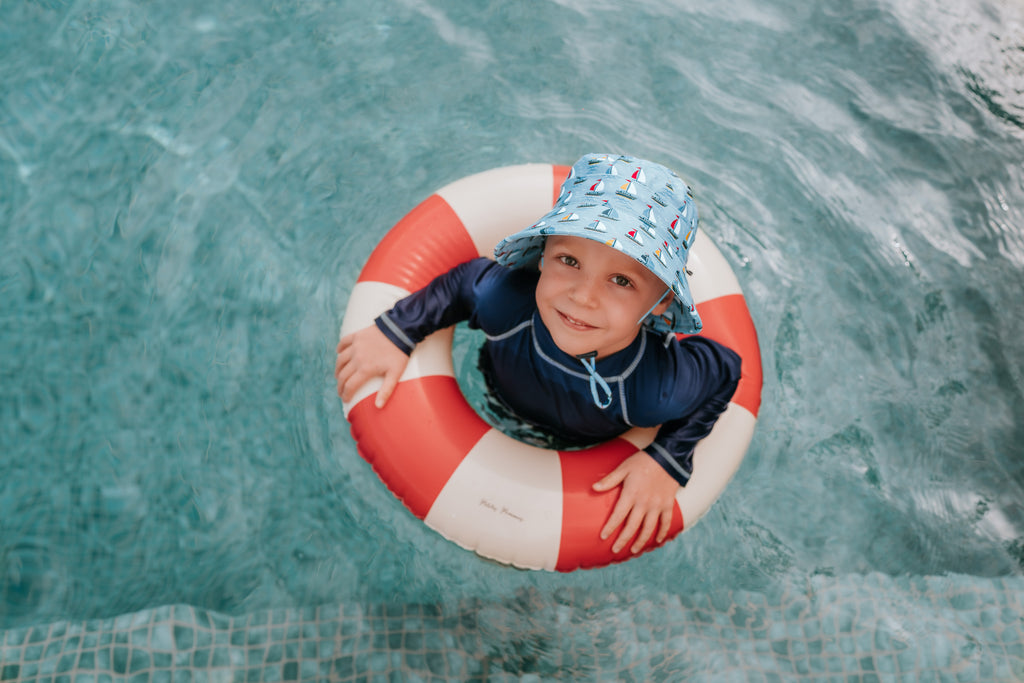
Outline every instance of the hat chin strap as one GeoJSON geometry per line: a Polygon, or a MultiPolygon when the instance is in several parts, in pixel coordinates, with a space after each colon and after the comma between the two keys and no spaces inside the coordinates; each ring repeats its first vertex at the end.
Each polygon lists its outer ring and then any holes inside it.
{"type": "Polygon", "coordinates": [[[658,298],[648,311],[642,315],[636,324],[639,325],[643,323],[651,314],[658,305],[660,305],[667,295],[668,296],[672,291],[670,287],[668,287],[662,296],[658,298]]]}
{"type": "Polygon", "coordinates": [[[589,384],[593,400],[596,406],[603,410],[607,408],[611,403],[612,399],[612,391],[609,385],[596,371],[596,362],[597,350],[588,353],[575,356],[589,373],[589,384]],[[599,389],[604,395],[603,400],[599,395],[599,389]]]}

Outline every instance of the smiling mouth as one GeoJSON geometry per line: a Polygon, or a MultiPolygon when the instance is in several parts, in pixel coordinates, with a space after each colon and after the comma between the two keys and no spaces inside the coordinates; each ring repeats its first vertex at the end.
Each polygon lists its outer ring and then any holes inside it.
{"type": "Polygon", "coordinates": [[[558,310],[557,312],[561,320],[570,328],[582,331],[595,329],[595,327],[583,321],[574,318],[565,314],[558,310]]]}

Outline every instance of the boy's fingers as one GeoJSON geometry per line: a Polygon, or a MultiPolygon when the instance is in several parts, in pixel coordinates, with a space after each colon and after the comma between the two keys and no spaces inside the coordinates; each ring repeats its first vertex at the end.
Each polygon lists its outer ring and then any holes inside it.
{"type": "Polygon", "coordinates": [[[634,508],[629,516],[625,526],[620,533],[612,549],[616,553],[622,550],[634,536],[640,527],[643,515],[634,508]]]}
{"type": "Polygon", "coordinates": [[[354,395],[373,375],[357,367],[353,364],[348,364],[342,371],[338,379],[339,396],[346,402],[350,401],[354,395]]]}
{"type": "Polygon", "coordinates": [[[667,510],[663,510],[661,514],[661,522],[656,541],[661,544],[666,538],[671,528],[673,514],[673,510],[670,506],[667,510]]]}
{"type": "Polygon", "coordinates": [[[600,536],[602,540],[607,539],[612,533],[625,519],[631,506],[624,504],[620,495],[620,498],[613,510],[611,515],[602,529],[600,536]]]}
{"type": "Polygon", "coordinates": [[[635,554],[642,550],[653,534],[659,523],[659,515],[653,512],[649,512],[644,518],[643,525],[640,533],[631,548],[631,552],[635,554]]]}
{"type": "Polygon", "coordinates": [[[377,408],[383,408],[391,396],[397,386],[400,376],[394,372],[384,375],[381,387],[378,389],[375,404],[377,408]]]}
{"type": "Polygon", "coordinates": [[[625,479],[626,472],[621,465],[593,485],[594,490],[603,491],[608,490],[617,486],[625,479]]]}
{"type": "Polygon", "coordinates": [[[354,390],[353,385],[354,372],[348,368],[346,368],[338,375],[338,393],[342,400],[347,402],[351,397],[354,390]]]}

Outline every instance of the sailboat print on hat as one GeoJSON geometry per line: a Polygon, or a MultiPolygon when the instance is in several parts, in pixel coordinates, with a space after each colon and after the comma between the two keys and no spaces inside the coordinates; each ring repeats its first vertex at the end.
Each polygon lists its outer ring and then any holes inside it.
{"type": "Polygon", "coordinates": [[[606,247],[607,246],[614,248],[618,250],[623,251],[623,249],[620,243],[617,239],[613,238],[608,240],[604,243],[606,247]]]}
{"type": "Polygon", "coordinates": [[[607,206],[600,214],[601,217],[611,220],[619,220],[619,215],[615,208],[607,204],[607,200],[604,200],[607,206]]]}
{"type": "Polygon", "coordinates": [[[631,177],[634,180],[641,183],[645,183],[646,182],[642,167],[638,167],[631,177]]]}
{"type": "Polygon", "coordinates": [[[579,220],[579,215],[575,213],[569,213],[559,219],[559,222],[570,222],[579,220]]]}
{"type": "Polygon", "coordinates": [[[655,229],[657,225],[657,221],[652,205],[647,205],[646,211],[642,212],[639,218],[643,225],[645,231],[653,237],[658,238],[655,229]]]}
{"type": "Polygon", "coordinates": [[[663,249],[659,248],[659,249],[655,250],[654,254],[657,259],[661,262],[663,266],[668,267],[667,258],[663,249]]]}
{"type": "Polygon", "coordinates": [[[688,199],[684,199],[683,203],[678,209],[682,217],[688,221],[692,221],[693,207],[693,203],[688,199]]]}
{"type": "Polygon", "coordinates": [[[626,236],[639,245],[643,246],[644,242],[641,232],[637,229],[634,229],[626,232],[626,236]]]}
{"type": "Polygon", "coordinates": [[[573,194],[572,190],[567,188],[563,188],[557,201],[556,204],[567,204],[571,199],[573,194]]]}
{"type": "Polygon", "coordinates": [[[670,223],[669,227],[669,231],[672,236],[677,239],[679,238],[680,230],[680,216],[676,215],[675,219],[670,223]]]}
{"type": "Polygon", "coordinates": [[[652,195],[652,200],[653,200],[663,207],[667,207],[667,200],[659,193],[657,192],[652,195]]]}
{"type": "Polygon", "coordinates": [[[597,232],[607,232],[607,227],[598,219],[594,219],[591,223],[586,226],[586,229],[597,232]]]}
{"type": "Polygon", "coordinates": [[[591,195],[599,195],[603,194],[604,190],[604,181],[599,179],[597,182],[590,186],[590,187],[586,194],[591,195]]]}
{"type": "Polygon", "coordinates": [[[637,196],[637,192],[635,186],[636,182],[632,180],[629,180],[621,186],[616,192],[616,194],[630,199],[635,199],[637,196]]]}

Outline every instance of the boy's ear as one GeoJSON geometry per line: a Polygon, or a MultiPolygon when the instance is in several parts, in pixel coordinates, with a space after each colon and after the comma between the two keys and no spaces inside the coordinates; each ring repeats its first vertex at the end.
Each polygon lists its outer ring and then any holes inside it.
{"type": "Polygon", "coordinates": [[[669,290],[652,311],[652,314],[659,316],[665,313],[665,312],[674,300],[674,294],[669,290]]]}

